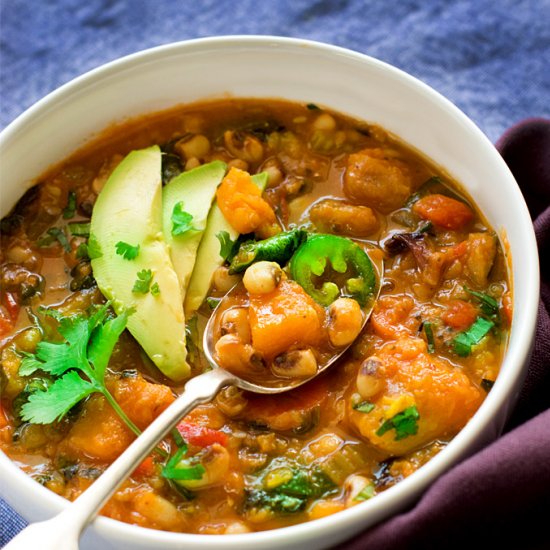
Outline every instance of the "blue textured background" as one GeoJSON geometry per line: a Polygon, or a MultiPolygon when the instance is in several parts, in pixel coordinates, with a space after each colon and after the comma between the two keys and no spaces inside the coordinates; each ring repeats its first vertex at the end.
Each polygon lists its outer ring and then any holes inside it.
{"type": "MultiPolygon", "coordinates": [[[[202,1],[146,0],[121,1],[113,0],[0,0],[0,127],[4,127],[34,102],[60,85],[92,68],[126,54],[165,43],[192,38],[232,34],[267,34],[300,37],[332,43],[371,55],[403,69],[432,86],[456,104],[494,141],[511,125],[525,117],[550,116],[550,0],[468,0],[456,1],[434,0],[279,0],[206,0],[202,1]]],[[[0,499],[0,545],[4,544],[24,524],[0,499]]]]}

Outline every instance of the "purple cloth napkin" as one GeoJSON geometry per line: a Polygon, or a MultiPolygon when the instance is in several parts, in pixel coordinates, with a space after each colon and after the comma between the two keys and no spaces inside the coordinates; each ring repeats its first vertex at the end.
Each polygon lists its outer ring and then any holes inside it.
{"type": "Polygon", "coordinates": [[[453,468],[434,483],[413,508],[373,528],[341,546],[347,550],[460,549],[472,548],[537,550],[550,549],[550,261],[550,119],[528,119],[508,130],[497,143],[497,147],[513,173],[524,194],[534,221],[541,266],[541,297],[534,350],[527,377],[516,408],[506,427],[506,433],[491,445],[453,468]]]}

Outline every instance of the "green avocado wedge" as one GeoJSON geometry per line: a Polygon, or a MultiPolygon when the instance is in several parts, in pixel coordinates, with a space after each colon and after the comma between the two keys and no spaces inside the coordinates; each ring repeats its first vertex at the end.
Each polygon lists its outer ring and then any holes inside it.
{"type": "Polygon", "coordinates": [[[172,179],[162,190],[163,212],[163,231],[165,240],[169,246],[171,259],[178,277],[182,294],[185,295],[195,263],[198,248],[202,238],[207,222],[207,217],[218,186],[224,176],[227,165],[221,161],[214,161],[183,173],[172,179]]]}
{"type": "Polygon", "coordinates": [[[162,216],[161,150],[156,146],[129,153],[112,173],[98,197],[92,214],[89,247],[92,269],[99,288],[106,298],[112,301],[115,311],[134,310],[128,319],[128,329],[158,368],[172,380],[179,381],[189,377],[190,369],[186,361],[185,323],[182,304],[183,299],[177,275],[170,258],[169,249],[163,237],[162,216]]]}
{"type": "MultiPolygon", "coordinates": [[[[206,227],[198,249],[194,266],[186,292],[184,305],[185,315],[189,318],[197,311],[207,296],[214,271],[224,263],[224,259],[220,256],[220,243],[217,236],[220,232],[226,231],[231,239],[235,241],[239,234],[224,217],[215,201],[209,212],[206,227]]],[[[251,176],[254,183],[263,191],[267,185],[268,175],[265,171],[251,176]]]]}

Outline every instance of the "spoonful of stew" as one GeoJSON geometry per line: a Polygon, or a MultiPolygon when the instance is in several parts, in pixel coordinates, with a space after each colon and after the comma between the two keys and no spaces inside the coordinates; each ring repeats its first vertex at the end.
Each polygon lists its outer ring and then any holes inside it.
{"type": "MultiPolygon", "coordinates": [[[[360,244],[344,237],[322,234],[309,235],[300,228],[242,247],[231,262],[230,271],[234,274],[242,274],[242,280],[218,301],[204,329],[203,350],[211,369],[189,380],[178,398],[156,418],[89,488],[60,514],[47,521],[30,525],[7,546],[7,550],[26,549],[38,544],[43,550],[77,549],[80,535],[125,478],[129,476],[166,434],[190,411],[199,404],[211,401],[222,388],[230,386],[261,394],[274,394],[287,391],[307,383],[336,362],[355,340],[367,322],[379,292],[383,265],[378,250],[366,251],[360,244]]],[[[190,476],[193,468],[177,469],[184,453],[176,454],[169,460],[163,476],[178,481],[181,471],[190,476]]]]}

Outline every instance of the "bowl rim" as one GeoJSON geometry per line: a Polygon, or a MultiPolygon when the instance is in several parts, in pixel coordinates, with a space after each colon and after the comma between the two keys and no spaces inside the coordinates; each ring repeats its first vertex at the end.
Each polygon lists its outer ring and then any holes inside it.
{"type": "MultiPolygon", "coordinates": [[[[219,535],[175,533],[137,526],[100,516],[91,523],[101,536],[114,540],[131,540],[139,538],[140,542],[176,548],[183,544],[201,545],[205,548],[251,548],[264,543],[271,545],[279,543],[306,541],[315,530],[317,538],[320,532],[330,536],[331,531],[354,525],[370,513],[377,517],[383,516],[384,509],[401,510],[404,504],[421,498],[422,493],[446,471],[466,456],[477,451],[481,437],[490,427],[494,416],[517,398],[522,380],[526,373],[535,333],[539,292],[538,254],[532,223],[523,197],[510,171],[490,141],[474,123],[450,101],[425,83],[394,66],[362,53],[325,43],[306,39],[263,35],[230,35],[194,39],[170,43],[139,51],[114,60],[84,73],[51,92],[24,111],[0,133],[0,152],[3,144],[14,139],[29,121],[37,117],[53,103],[58,103],[81,90],[115,74],[122,68],[126,69],[167,56],[180,55],[207,47],[241,47],[272,48],[282,46],[313,49],[331,56],[338,56],[358,61],[375,69],[383,70],[408,84],[448,111],[477,138],[485,154],[492,155],[515,184],[513,191],[516,195],[518,215],[529,225],[525,227],[526,247],[529,252],[529,267],[533,272],[532,291],[527,302],[521,305],[526,321],[520,326],[513,322],[510,339],[503,364],[512,364],[499,374],[493,388],[467,425],[455,436],[445,448],[421,468],[405,479],[372,499],[327,517],[277,529],[224,537],[219,535]]],[[[5,475],[13,476],[21,492],[43,501],[43,507],[56,514],[69,505],[69,501],[38,484],[0,451],[0,470],[5,475]]],[[[11,501],[17,506],[16,499],[12,497],[11,501]]],[[[508,406],[507,415],[512,407],[508,406]]]]}

